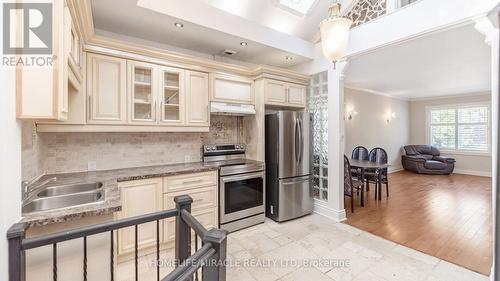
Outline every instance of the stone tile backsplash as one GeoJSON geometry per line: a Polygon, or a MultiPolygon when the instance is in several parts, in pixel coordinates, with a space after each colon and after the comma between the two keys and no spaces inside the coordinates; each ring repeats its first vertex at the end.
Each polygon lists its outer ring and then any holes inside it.
{"type": "Polygon", "coordinates": [[[40,173],[55,173],[87,171],[89,162],[96,162],[96,170],[101,170],[142,166],[177,163],[188,161],[201,161],[201,145],[211,143],[234,143],[243,140],[241,125],[242,121],[240,117],[212,116],[210,133],[37,133],[33,133],[33,126],[30,122],[23,124],[23,179],[30,179],[40,173]]]}

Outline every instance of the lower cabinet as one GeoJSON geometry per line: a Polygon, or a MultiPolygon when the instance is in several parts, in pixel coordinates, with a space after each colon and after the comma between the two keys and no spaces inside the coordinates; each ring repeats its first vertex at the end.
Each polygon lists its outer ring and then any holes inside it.
{"type": "MultiPolygon", "coordinates": [[[[133,181],[120,183],[119,186],[121,191],[122,211],[117,214],[117,219],[127,218],[157,212],[162,210],[162,178],[154,178],[152,179],[133,181]]],[[[138,226],[138,247],[142,248],[156,245],[157,234],[156,229],[156,223],[153,222],[144,224],[138,226]]],[[[118,254],[123,254],[135,251],[135,227],[129,227],[118,230],[118,254]]]]}
{"type": "MultiPolygon", "coordinates": [[[[218,208],[217,201],[218,195],[217,176],[217,171],[209,172],[186,174],[168,177],[123,182],[119,183],[122,203],[122,211],[115,215],[116,219],[127,218],[176,208],[174,198],[181,195],[188,195],[193,198],[192,209],[193,216],[207,229],[213,228],[218,226],[218,208]]],[[[138,227],[138,246],[141,255],[151,253],[150,249],[155,249],[157,238],[157,233],[156,222],[143,224],[138,227]]],[[[117,247],[118,253],[122,258],[122,260],[127,260],[129,255],[135,251],[135,227],[128,227],[130,228],[120,229],[117,234],[117,247]]],[[[160,242],[162,245],[162,249],[174,247],[175,235],[175,218],[169,218],[161,221],[160,230],[160,242]]]]}
{"type": "MultiPolygon", "coordinates": [[[[208,230],[217,227],[218,222],[217,219],[217,208],[211,208],[207,209],[198,211],[192,211],[193,216],[208,230]]],[[[175,242],[175,219],[171,218],[173,219],[168,219],[164,221],[163,234],[163,238],[164,242],[175,242]]]]}

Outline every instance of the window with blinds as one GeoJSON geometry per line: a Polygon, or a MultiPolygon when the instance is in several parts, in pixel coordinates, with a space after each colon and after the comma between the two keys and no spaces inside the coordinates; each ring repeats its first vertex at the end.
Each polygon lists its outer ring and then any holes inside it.
{"type": "Polygon", "coordinates": [[[488,105],[469,105],[467,106],[461,106],[437,108],[432,108],[428,110],[429,138],[429,143],[443,150],[452,151],[475,152],[489,152],[490,148],[489,133],[489,109],[488,105]]]}

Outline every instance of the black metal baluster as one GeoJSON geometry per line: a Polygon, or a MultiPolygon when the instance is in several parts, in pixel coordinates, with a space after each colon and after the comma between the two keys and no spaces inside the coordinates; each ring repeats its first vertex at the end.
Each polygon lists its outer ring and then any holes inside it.
{"type": "MultiPolygon", "coordinates": [[[[198,249],[198,236],[195,231],[195,253],[198,249]]],[[[195,273],[195,281],[198,281],[198,271],[199,271],[198,269],[195,273]]]]}
{"type": "Polygon", "coordinates": [[[135,280],[138,281],[138,225],[135,225],[135,280]]]}
{"type": "Polygon", "coordinates": [[[57,281],[57,243],[54,243],[53,246],[53,280],[56,281],[57,281]]]}
{"type": "Polygon", "coordinates": [[[110,271],[111,281],[114,281],[114,235],[113,230],[111,230],[110,235],[110,239],[111,243],[110,248],[110,271]]]}
{"type": "Polygon", "coordinates": [[[156,249],[157,253],[156,257],[157,259],[156,263],[157,267],[157,281],[160,281],[160,235],[160,222],[161,221],[157,220],[156,231],[156,249]]]}
{"type": "Polygon", "coordinates": [[[87,281],[87,236],[84,236],[83,239],[83,246],[84,250],[83,255],[84,253],[83,262],[83,280],[86,281],[87,281]]]}

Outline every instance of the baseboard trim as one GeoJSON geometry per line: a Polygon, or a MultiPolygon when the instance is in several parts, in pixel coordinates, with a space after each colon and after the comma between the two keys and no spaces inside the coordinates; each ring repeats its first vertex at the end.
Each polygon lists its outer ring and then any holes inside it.
{"type": "Polygon", "coordinates": [[[388,171],[389,174],[399,172],[404,170],[405,169],[401,166],[397,166],[399,167],[395,167],[391,169],[390,167],[388,171]]]}
{"type": "Polygon", "coordinates": [[[480,171],[464,169],[454,169],[454,172],[452,173],[459,174],[470,175],[488,177],[492,177],[492,173],[490,172],[480,171]]]}
{"type": "Polygon", "coordinates": [[[314,213],[321,215],[330,219],[336,222],[341,222],[346,220],[347,218],[345,209],[341,210],[335,210],[327,206],[324,202],[317,200],[315,200],[314,205],[314,213]]]}

